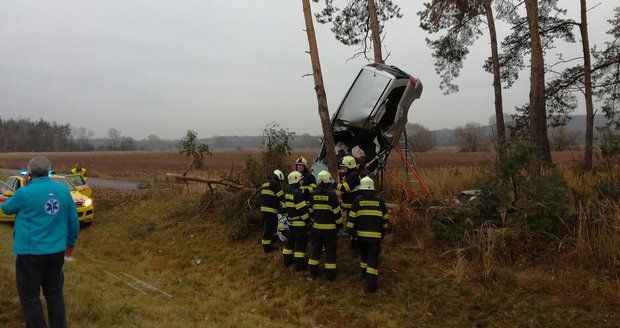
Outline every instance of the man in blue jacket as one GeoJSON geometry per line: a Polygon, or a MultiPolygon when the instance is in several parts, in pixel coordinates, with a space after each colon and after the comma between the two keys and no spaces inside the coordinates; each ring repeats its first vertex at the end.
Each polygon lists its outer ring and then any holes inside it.
{"type": "Polygon", "coordinates": [[[50,161],[44,157],[35,157],[28,163],[28,184],[17,190],[11,198],[2,204],[2,211],[9,215],[15,214],[13,251],[16,255],[16,276],[19,299],[25,318],[27,327],[46,327],[42,306],[39,296],[41,288],[47,304],[48,316],[51,328],[67,326],[62,287],[64,280],[62,269],[65,256],[71,257],[79,229],[76,206],[67,187],[50,179],[48,175],[51,168],[50,161]]]}

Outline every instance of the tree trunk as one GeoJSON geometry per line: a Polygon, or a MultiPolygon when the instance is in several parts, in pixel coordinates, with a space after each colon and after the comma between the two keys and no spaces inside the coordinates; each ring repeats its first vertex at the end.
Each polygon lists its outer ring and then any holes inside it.
{"type": "Polygon", "coordinates": [[[588,171],[592,170],[593,164],[593,140],[594,118],[591,70],[591,58],[589,40],[588,30],[586,0],[580,0],[581,10],[581,17],[580,28],[584,58],[584,83],[586,107],[586,129],[585,152],[584,170],[588,171]]]}
{"type": "Polygon", "coordinates": [[[538,20],[538,0],[526,0],[525,2],[531,38],[530,42],[531,50],[530,102],[529,106],[530,135],[538,150],[541,160],[551,163],[551,155],[547,131],[546,107],[545,98],[545,75],[544,58],[539,31],[538,20]]]}
{"type": "Polygon", "coordinates": [[[374,58],[374,63],[383,63],[382,51],[381,44],[381,38],[378,20],[377,14],[377,10],[375,0],[368,0],[368,7],[369,19],[372,37],[373,44],[374,58]]]}
{"type": "Polygon", "coordinates": [[[506,137],[503,109],[502,90],[500,72],[500,67],[498,45],[494,18],[491,4],[492,0],[486,0],[484,4],[485,11],[488,25],[491,44],[493,78],[493,82],[495,101],[495,110],[496,120],[497,140],[499,145],[503,145],[506,137]]]}
{"type": "Polygon", "coordinates": [[[319,56],[311,9],[309,0],[302,0],[304,14],[310,55],[313,69],[313,74],[315,85],[315,89],[318,102],[318,109],[324,137],[324,145],[326,149],[327,163],[330,173],[334,179],[338,179],[338,167],[337,158],[335,150],[335,145],[325,92],[319,56]]]}

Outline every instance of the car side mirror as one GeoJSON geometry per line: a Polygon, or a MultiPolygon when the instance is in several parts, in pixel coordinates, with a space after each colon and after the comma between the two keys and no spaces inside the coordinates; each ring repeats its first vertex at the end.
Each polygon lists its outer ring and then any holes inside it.
{"type": "Polygon", "coordinates": [[[4,192],[3,195],[3,196],[8,197],[12,197],[14,195],[14,191],[8,190],[4,192]]]}

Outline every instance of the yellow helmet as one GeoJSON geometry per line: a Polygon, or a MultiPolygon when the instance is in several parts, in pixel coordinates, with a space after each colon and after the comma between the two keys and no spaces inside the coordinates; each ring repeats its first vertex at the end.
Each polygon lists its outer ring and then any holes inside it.
{"type": "Polygon", "coordinates": [[[300,183],[298,182],[302,179],[302,175],[301,173],[297,171],[292,171],[288,176],[288,182],[289,184],[293,184],[300,183]]]}
{"type": "Polygon", "coordinates": [[[350,169],[354,169],[357,165],[355,158],[352,156],[345,156],[341,161],[341,165],[350,169]]]}
{"type": "Polygon", "coordinates": [[[273,171],[273,174],[276,175],[279,180],[284,181],[284,175],[282,171],[276,169],[276,170],[273,171]]]}
{"type": "Polygon", "coordinates": [[[308,162],[304,157],[300,157],[296,159],[295,165],[304,165],[307,169],[308,165],[308,162]]]}
{"type": "Polygon", "coordinates": [[[318,182],[320,183],[324,183],[328,184],[331,183],[332,178],[329,172],[325,170],[322,170],[318,175],[318,182]]]}
{"type": "Polygon", "coordinates": [[[364,177],[360,182],[360,190],[375,190],[374,183],[374,181],[369,177],[364,177]]]}

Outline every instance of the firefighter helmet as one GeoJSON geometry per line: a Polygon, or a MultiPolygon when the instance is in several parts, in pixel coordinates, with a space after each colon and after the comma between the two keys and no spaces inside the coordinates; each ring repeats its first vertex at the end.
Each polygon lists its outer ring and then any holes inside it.
{"type": "Polygon", "coordinates": [[[341,161],[341,166],[347,167],[349,169],[354,169],[357,165],[355,158],[352,156],[345,156],[341,161]]]}
{"type": "Polygon", "coordinates": [[[273,174],[281,181],[284,181],[285,178],[283,172],[279,170],[275,170],[274,172],[273,170],[273,174]]]}
{"type": "Polygon", "coordinates": [[[325,170],[322,170],[318,175],[318,182],[320,183],[324,183],[328,184],[331,183],[332,178],[329,172],[325,170]]]}
{"type": "Polygon", "coordinates": [[[374,183],[374,181],[369,177],[364,177],[360,182],[360,190],[375,190],[374,183]]]}
{"type": "Polygon", "coordinates": [[[304,165],[307,169],[308,165],[308,162],[304,157],[300,157],[296,159],[295,165],[304,165]]]}
{"type": "Polygon", "coordinates": [[[302,174],[301,173],[297,171],[292,171],[288,176],[288,183],[290,184],[294,184],[299,183],[302,178],[302,174]]]}

